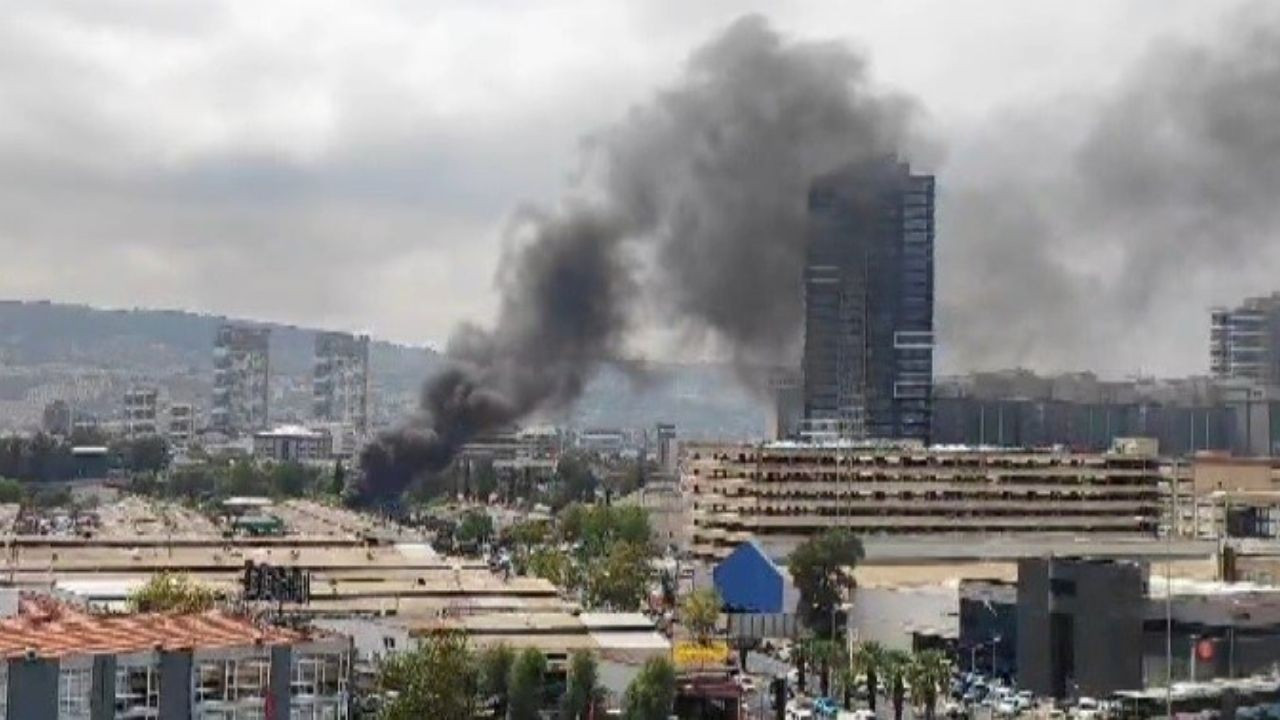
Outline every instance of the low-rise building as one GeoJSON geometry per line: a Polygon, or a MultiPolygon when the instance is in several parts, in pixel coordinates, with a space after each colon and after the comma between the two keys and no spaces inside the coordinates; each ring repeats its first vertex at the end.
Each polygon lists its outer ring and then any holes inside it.
{"type": "Polygon", "coordinates": [[[29,720],[120,718],[190,718],[197,720],[236,718],[332,718],[339,720],[350,717],[350,639],[333,635],[301,632],[256,624],[248,619],[216,611],[185,615],[148,614],[101,616],[88,615],[48,600],[26,597],[18,615],[0,620],[0,684],[0,719],[29,720]]]}
{"type": "Polygon", "coordinates": [[[1155,537],[1162,506],[1158,458],[1130,447],[1103,454],[1081,454],[1060,450],[1016,450],[963,447],[925,447],[914,444],[841,441],[823,444],[782,442],[748,444],[690,443],[685,447],[681,481],[691,500],[692,552],[704,558],[722,558],[740,543],[755,537],[777,558],[808,537],[834,527],[845,527],[862,536],[935,536],[949,534],[1045,535],[1155,537]]]}
{"type": "Polygon", "coordinates": [[[332,453],[332,438],[328,433],[296,425],[284,425],[268,431],[254,433],[253,452],[255,457],[283,462],[314,462],[330,460],[332,453]]]}

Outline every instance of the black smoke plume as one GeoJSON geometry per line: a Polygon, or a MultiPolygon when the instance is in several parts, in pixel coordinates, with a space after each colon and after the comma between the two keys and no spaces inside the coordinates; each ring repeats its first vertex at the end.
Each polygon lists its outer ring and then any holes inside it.
{"type": "Polygon", "coordinates": [[[863,59],[842,44],[789,42],[757,17],[743,18],[690,57],[681,80],[589,141],[588,173],[577,199],[554,211],[523,214],[518,225],[516,249],[503,258],[497,280],[501,300],[497,322],[490,331],[468,326],[457,331],[447,347],[448,368],[425,383],[420,415],[403,428],[378,438],[362,454],[363,497],[395,497],[420,473],[440,471],[469,439],[537,412],[569,406],[599,366],[624,359],[643,308],[688,339],[725,351],[741,368],[792,359],[800,330],[805,195],[810,178],[844,163],[898,151],[908,137],[915,111],[912,101],[871,88],[863,59]]]}

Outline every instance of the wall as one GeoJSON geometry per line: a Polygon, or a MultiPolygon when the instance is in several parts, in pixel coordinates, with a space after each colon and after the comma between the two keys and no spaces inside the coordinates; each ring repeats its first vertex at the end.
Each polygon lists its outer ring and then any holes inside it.
{"type": "Polygon", "coordinates": [[[857,641],[873,640],[891,649],[911,650],[914,634],[938,635],[948,638],[959,638],[959,597],[957,587],[937,585],[906,588],[856,588],[849,618],[849,631],[857,641]]]}

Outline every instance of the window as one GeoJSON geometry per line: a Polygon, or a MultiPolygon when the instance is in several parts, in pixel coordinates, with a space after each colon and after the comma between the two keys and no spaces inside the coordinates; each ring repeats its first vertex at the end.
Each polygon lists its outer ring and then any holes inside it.
{"type": "Polygon", "coordinates": [[[115,711],[117,720],[151,720],[159,717],[158,709],[159,703],[159,670],[154,664],[144,665],[119,665],[116,671],[115,686],[115,711]]]}
{"type": "Polygon", "coordinates": [[[1076,581],[1056,578],[1051,578],[1049,582],[1051,595],[1063,597],[1074,597],[1076,594],[1076,581]]]}
{"type": "Polygon", "coordinates": [[[90,697],[92,681],[92,667],[83,668],[65,668],[60,670],[58,685],[58,720],[89,720],[90,714],[90,697]]]}

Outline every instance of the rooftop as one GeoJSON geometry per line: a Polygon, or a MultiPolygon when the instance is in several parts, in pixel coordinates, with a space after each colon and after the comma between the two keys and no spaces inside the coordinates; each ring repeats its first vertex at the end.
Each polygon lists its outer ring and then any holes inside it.
{"type": "Polygon", "coordinates": [[[132,615],[95,616],[82,613],[52,601],[27,597],[18,616],[0,620],[0,658],[20,656],[32,652],[41,657],[61,657],[71,655],[115,654],[183,648],[216,648],[293,643],[309,639],[306,635],[284,629],[258,626],[246,619],[218,611],[186,615],[140,614],[132,615]]]}

